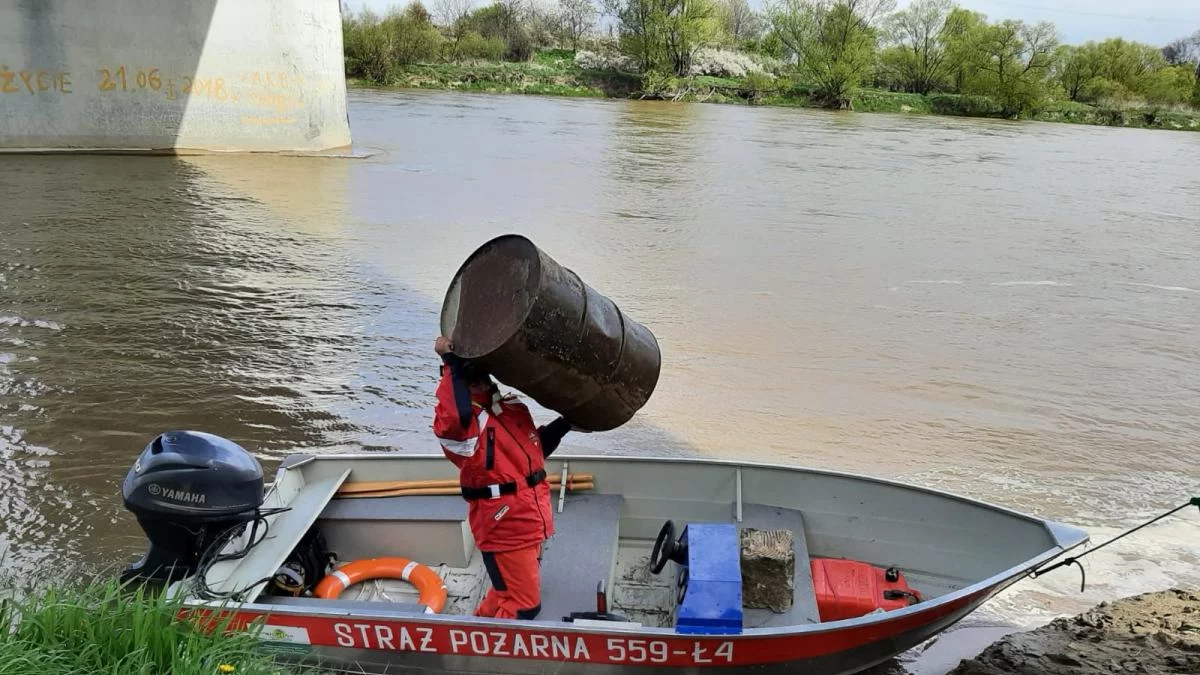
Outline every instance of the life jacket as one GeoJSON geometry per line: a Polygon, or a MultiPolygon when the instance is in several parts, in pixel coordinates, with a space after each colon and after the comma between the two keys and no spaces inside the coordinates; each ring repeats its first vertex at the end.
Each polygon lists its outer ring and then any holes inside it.
{"type": "Polygon", "coordinates": [[[483,552],[499,552],[523,548],[540,543],[554,534],[549,483],[545,479],[544,456],[536,425],[527,407],[514,396],[495,395],[490,402],[472,401],[470,417],[465,427],[456,405],[454,389],[448,366],[442,365],[442,378],[438,386],[433,428],[445,455],[459,470],[459,479],[463,495],[468,504],[468,521],[477,546],[483,552]]]}

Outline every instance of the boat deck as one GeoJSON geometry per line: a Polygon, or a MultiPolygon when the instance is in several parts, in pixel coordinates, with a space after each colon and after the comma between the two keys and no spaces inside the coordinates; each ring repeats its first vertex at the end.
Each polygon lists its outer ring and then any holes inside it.
{"type": "MultiPolygon", "coordinates": [[[[941,494],[850,476],[759,467],[657,460],[571,458],[570,471],[595,476],[598,489],[551,494],[556,534],[545,543],[542,566],[542,609],[537,622],[558,622],[575,612],[595,612],[597,586],[603,582],[611,611],[647,627],[672,628],[676,606],[675,565],[654,576],[647,565],[655,537],[666,520],[673,520],[679,532],[690,523],[728,523],[743,529],[788,529],[793,535],[796,559],[793,604],[784,614],[757,608],[743,609],[743,627],[748,630],[799,628],[820,623],[808,561],[816,557],[844,558],[903,570],[909,585],[930,601],[1020,564],[1052,546],[1055,538],[1043,523],[941,494]]],[[[267,509],[288,506],[271,526],[269,535],[244,558],[216,563],[206,577],[214,592],[250,588],[244,602],[283,605],[310,605],[349,611],[423,612],[414,589],[404,581],[382,580],[356,585],[335,600],[271,596],[254,583],[273,573],[310,528],[318,529],[340,562],[382,557],[404,557],[429,566],[442,577],[449,592],[443,615],[471,617],[490,584],[467,522],[467,504],[457,494],[356,497],[337,495],[343,485],[357,482],[441,479],[445,474],[444,458],[316,458],[300,456],[282,465],[263,505],[267,509]]],[[[569,471],[565,462],[548,467],[552,475],[569,471]]]]}
{"type": "MultiPolygon", "coordinates": [[[[543,552],[541,621],[565,620],[572,612],[595,611],[597,586],[603,581],[611,611],[646,626],[670,627],[674,588],[670,566],[657,576],[648,569],[653,540],[620,536],[624,499],[618,495],[579,493],[566,496],[562,511],[554,513],[556,534],[547,541],[543,552]]],[[[408,496],[331,500],[315,522],[341,561],[384,556],[404,556],[420,561],[437,571],[447,585],[448,597],[443,614],[471,615],[490,585],[479,551],[475,550],[466,529],[466,503],[457,496],[408,496]]],[[[815,623],[819,621],[809,568],[803,516],[798,510],[744,503],[740,528],[785,528],[793,533],[796,554],[795,599],[791,611],[779,614],[765,609],[747,609],[744,623],[747,628],[815,623]]],[[[415,588],[400,580],[376,580],[351,587],[337,600],[320,600],[323,606],[342,604],[360,609],[387,607],[420,611],[415,588]]],[[[303,600],[263,595],[258,601],[270,604],[304,604],[303,600]]],[[[726,522],[736,522],[734,513],[726,522]]]]}

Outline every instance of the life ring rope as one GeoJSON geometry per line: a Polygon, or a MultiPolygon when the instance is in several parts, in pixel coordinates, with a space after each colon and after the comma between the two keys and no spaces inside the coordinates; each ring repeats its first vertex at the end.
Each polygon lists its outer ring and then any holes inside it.
{"type": "Polygon", "coordinates": [[[425,565],[403,557],[385,557],[353,561],[327,575],[319,582],[314,591],[315,596],[326,599],[335,599],[349,587],[363,581],[386,578],[403,580],[415,586],[419,592],[419,602],[426,607],[425,613],[440,613],[444,608],[447,598],[447,589],[441,577],[432,569],[425,565]]]}

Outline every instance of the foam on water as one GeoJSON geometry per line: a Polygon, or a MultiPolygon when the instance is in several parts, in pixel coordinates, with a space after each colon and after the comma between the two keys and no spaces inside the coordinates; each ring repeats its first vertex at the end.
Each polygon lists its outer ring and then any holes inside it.
{"type": "Polygon", "coordinates": [[[1163,285],[1144,283],[1129,283],[1130,286],[1141,287],[1174,292],[1196,293],[1200,293],[1200,290],[1187,287],[1163,285]]]}
{"type": "MultiPolygon", "coordinates": [[[[1077,614],[1103,601],[1111,601],[1133,595],[1181,587],[1194,588],[1200,585],[1200,515],[1194,508],[1170,520],[1166,520],[1089,554],[1080,561],[1085,571],[1086,583],[1084,591],[1080,591],[1081,578],[1078,567],[1068,566],[1033,579],[1026,579],[999,594],[977,612],[973,620],[982,623],[996,622],[1013,625],[1021,629],[1035,628],[1057,617],[1077,614]]],[[[1121,530],[1104,527],[1086,528],[1092,538],[1091,549],[1119,534],[1121,530]]],[[[1072,553],[1077,556],[1088,549],[1084,548],[1072,553]]]]}
{"type": "Polygon", "coordinates": [[[1069,286],[1072,284],[1049,280],[1029,280],[1027,281],[1015,281],[991,282],[990,285],[1003,287],[1010,286],[1069,286]]]}
{"type": "Polygon", "coordinates": [[[17,316],[8,316],[0,315],[0,326],[15,327],[24,327],[22,328],[34,327],[54,331],[59,331],[63,330],[64,326],[58,322],[42,319],[28,319],[17,316]]]}

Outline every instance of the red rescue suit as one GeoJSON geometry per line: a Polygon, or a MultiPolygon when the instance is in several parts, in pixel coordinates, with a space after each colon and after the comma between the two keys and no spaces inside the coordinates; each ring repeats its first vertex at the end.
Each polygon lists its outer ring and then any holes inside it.
{"type": "Polygon", "coordinates": [[[527,407],[513,396],[502,397],[494,390],[489,398],[471,396],[462,371],[467,367],[455,354],[443,354],[442,376],[438,386],[433,428],[447,458],[458,467],[461,491],[468,504],[468,521],[477,546],[482,553],[493,587],[477,611],[477,615],[533,619],[540,609],[540,554],[542,543],[554,533],[550,492],[543,461],[552,453],[571,426],[561,417],[549,424],[537,428],[527,407]]]}

